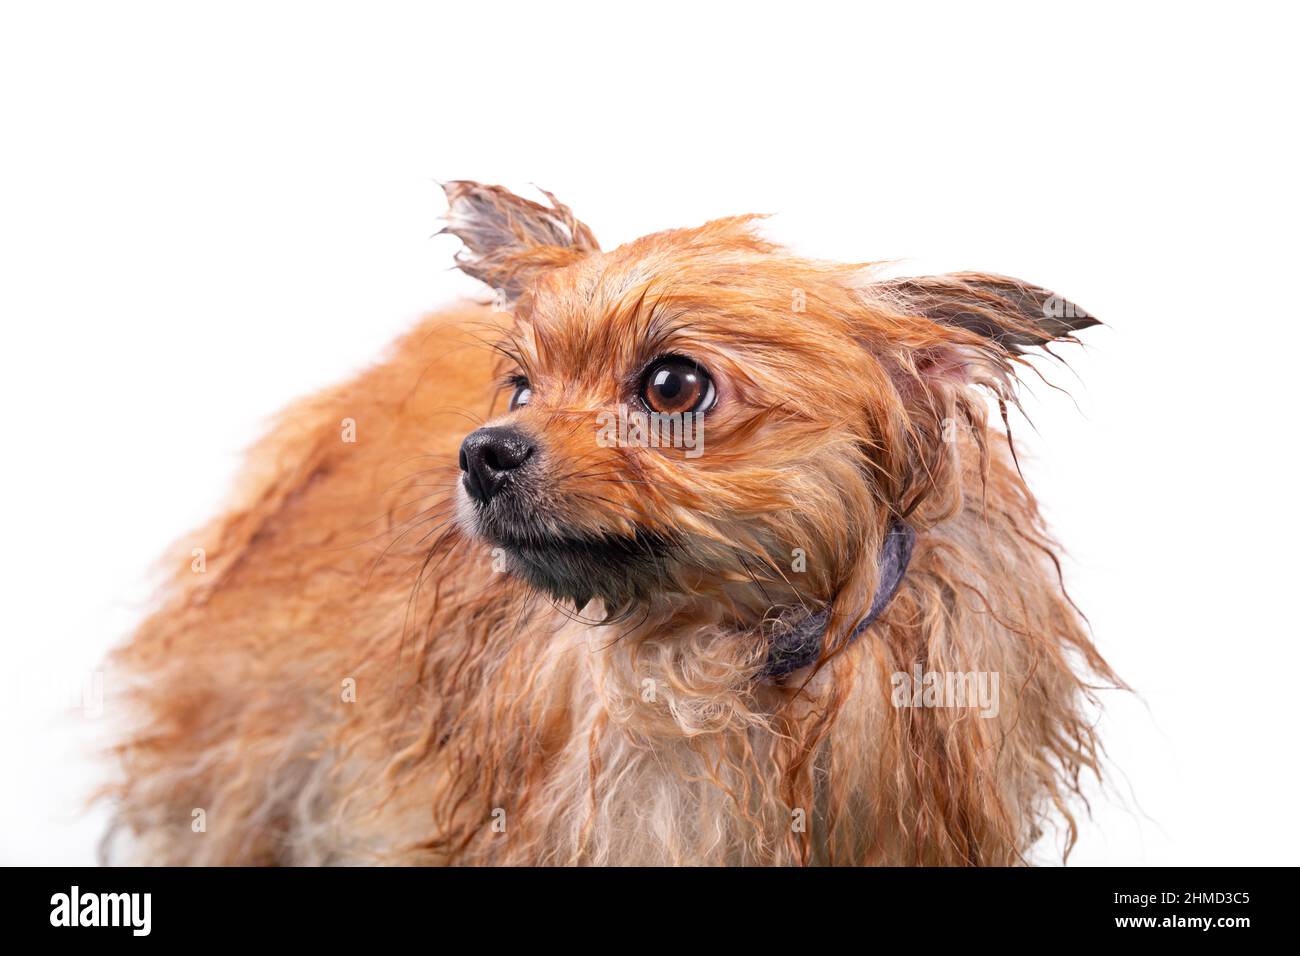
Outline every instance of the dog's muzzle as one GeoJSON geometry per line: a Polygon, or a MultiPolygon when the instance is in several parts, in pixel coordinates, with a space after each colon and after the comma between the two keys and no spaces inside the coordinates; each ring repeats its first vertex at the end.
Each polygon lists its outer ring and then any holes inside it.
{"type": "Polygon", "coordinates": [[[477,429],[465,438],[459,451],[459,466],[463,474],[463,483],[470,496],[481,504],[486,504],[511,481],[517,471],[536,452],[535,444],[522,432],[514,428],[498,426],[477,429]]]}

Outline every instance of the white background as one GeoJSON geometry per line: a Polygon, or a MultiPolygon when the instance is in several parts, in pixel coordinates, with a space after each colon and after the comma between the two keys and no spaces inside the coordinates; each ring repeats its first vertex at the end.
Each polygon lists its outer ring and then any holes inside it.
{"type": "Polygon", "coordinates": [[[1268,6],[1043,5],[595,4],[587,8],[469,3],[420,5],[6,4],[0,14],[0,338],[3,673],[0,677],[0,862],[90,863],[104,815],[78,809],[97,776],[85,750],[102,741],[102,722],[60,715],[82,678],[143,611],[155,558],[217,506],[243,450],[282,404],[357,369],[424,311],[478,289],[448,268],[456,241],[432,236],[441,204],[436,178],[548,187],[587,221],[607,248],[646,232],[748,211],[776,212],[768,231],[802,253],[846,260],[905,259],[906,272],[974,268],[1016,275],[1060,290],[1106,322],[1053,378],[1072,398],[1038,386],[1024,400],[1038,430],[1019,429],[1032,483],[1071,554],[1067,578],[1105,654],[1138,694],[1109,693],[1102,730],[1112,764],[1111,787],[1096,796],[1071,863],[1295,863],[1297,689],[1294,359],[1297,189],[1295,25],[1268,6]]]}

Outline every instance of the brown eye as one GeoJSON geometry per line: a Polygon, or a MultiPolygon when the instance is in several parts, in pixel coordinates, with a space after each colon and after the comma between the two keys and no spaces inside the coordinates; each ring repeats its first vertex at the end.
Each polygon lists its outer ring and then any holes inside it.
{"type": "Polygon", "coordinates": [[[671,414],[707,411],[716,401],[716,391],[712,381],[705,370],[692,360],[677,356],[670,356],[656,361],[647,369],[642,390],[642,399],[651,411],[663,414],[671,414]]]}

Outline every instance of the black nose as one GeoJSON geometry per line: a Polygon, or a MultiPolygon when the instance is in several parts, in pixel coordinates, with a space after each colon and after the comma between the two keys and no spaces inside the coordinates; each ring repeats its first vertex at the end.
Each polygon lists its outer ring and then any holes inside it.
{"type": "Polygon", "coordinates": [[[534,454],[534,444],[518,430],[508,427],[485,427],[474,431],[463,440],[459,455],[459,465],[464,474],[464,484],[470,495],[481,503],[485,503],[498,493],[512,473],[534,454]]]}

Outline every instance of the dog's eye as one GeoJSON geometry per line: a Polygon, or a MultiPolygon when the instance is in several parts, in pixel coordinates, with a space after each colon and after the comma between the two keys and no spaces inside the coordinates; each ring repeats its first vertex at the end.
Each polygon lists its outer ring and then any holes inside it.
{"type": "Polygon", "coordinates": [[[707,372],[692,360],[678,356],[669,356],[656,361],[647,369],[642,388],[642,399],[651,411],[663,414],[671,414],[707,411],[716,401],[716,390],[707,372]]]}
{"type": "Polygon", "coordinates": [[[531,388],[527,380],[522,378],[517,378],[514,382],[515,388],[510,401],[509,410],[513,411],[520,407],[528,404],[531,398],[531,388]]]}

